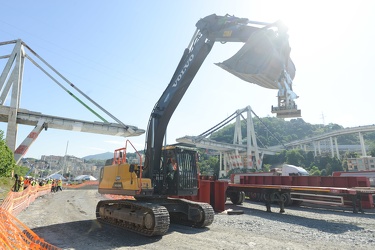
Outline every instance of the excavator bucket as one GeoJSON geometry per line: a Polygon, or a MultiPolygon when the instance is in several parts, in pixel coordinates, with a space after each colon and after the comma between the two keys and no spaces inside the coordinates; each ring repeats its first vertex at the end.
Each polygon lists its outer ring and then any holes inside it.
{"type": "Polygon", "coordinates": [[[271,113],[276,113],[278,118],[284,118],[301,117],[301,111],[297,109],[294,99],[298,98],[292,90],[292,80],[294,80],[296,68],[289,55],[290,49],[287,36],[277,35],[273,30],[261,29],[252,34],[242,48],[233,56],[224,62],[215,64],[245,81],[256,84],[262,87],[272,89],[278,89],[278,107],[272,107],[271,113]]]}
{"type": "Polygon", "coordinates": [[[273,107],[272,108],[271,112],[274,113],[276,113],[276,117],[279,118],[296,118],[301,117],[301,110],[298,110],[296,106],[295,107],[294,109],[277,109],[273,107]]]}
{"type": "Polygon", "coordinates": [[[245,81],[256,84],[262,87],[272,89],[279,89],[278,81],[284,69],[284,65],[287,65],[286,69],[291,79],[294,78],[296,69],[289,55],[290,48],[288,43],[280,44],[286,41],[278,39],[273,30],[262,29],[253,33],[241,49],[233,56],[227,60],[221,63],[215,63],[220,67],[235,75],[245,81]],[[289,49],[288,54],[285,54],[285,49],[289,49]]]}

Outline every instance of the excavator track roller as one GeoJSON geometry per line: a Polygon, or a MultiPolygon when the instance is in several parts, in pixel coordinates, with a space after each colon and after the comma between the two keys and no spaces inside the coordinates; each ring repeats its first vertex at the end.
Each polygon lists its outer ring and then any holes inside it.
{"type": "Polygon", "coordinates": [[[97,203],[96,216],[98,221],[128,230],[146,236],[153,236],[164,235],[169,229],[170,222],[168,210],[164,207],[153,203],[141,202],[130,200],[104,200],[97,203]]]}

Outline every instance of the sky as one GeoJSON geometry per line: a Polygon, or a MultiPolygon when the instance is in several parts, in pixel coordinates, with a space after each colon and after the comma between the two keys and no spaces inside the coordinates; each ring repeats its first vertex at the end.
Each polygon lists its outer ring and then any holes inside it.
{"type": "MultiPolygon", "coordinates": [[[[255,21],[268,22],[282,21],[288,28],[291,57],[296,67],[296,75],[293,82],[293,90],[299,97],[296,101],[304,121],[313,124],[338,124],[347,127],[375,124],[372,112],[375,102],[375,90],[373,77],[375,53],[375,35],[373,31],[375,24],[374,1],[316,0],[312,1],[284,0],[275,1],[267,0],[205,0],[175,1],[171,0],[117,1],[105,1],[96,0],[76,1],[72,0],[58,1],[41,0],[37,1],[0,1],[2,12],[0,16],[0,42],[21,39],[40,56],[83,92],[122,122],[146,130],[151,111],[171,79],[184,50],[188,45],[196,29],[195,24],[199,19],[212,14],[223,15],[228,14],[255,21]]],[[[188,135],[198,135],[214,126],[237,110],[250,106],[259,117],[274,117],[270,107],[277,104],[277,90],[266,89],[239,79],[213,64],[224,61],[233,55],[244,44],[224,44],[216,43],[172,116],[167,131],[167,144],[176,143],[175,139],[188,135]]],[[[20,107],[45,114],[89,121],[101,121],[30,62],[26,60],[20,107]]],[[[42,155],[72,155],[79,157],[113,151],[125,145],[125,140],[129,139],[139,151],[144,149],[145,135],[127,138],[52,129],[40,133],[25,156],[39,159],[42,155]]],[[[34,127],[18,125],[17,147],[34,127]]],[[[0,56],[11,53],[13,46],[0,46],[0,56]]],[[[6,60],[0,58],[0,71],[4,68],[6,60]]],[[[7,123],[0,123],[0,130],[6,131],[7,123]]],[[[84,100],[93,110],[100,111],[88,101],[84,100]]],[[[80,96],[65,83],[61,81],[67,89],[80,96]]],[[[112,118],[104,115],[109,122],[114,122],[112,118]]]]}

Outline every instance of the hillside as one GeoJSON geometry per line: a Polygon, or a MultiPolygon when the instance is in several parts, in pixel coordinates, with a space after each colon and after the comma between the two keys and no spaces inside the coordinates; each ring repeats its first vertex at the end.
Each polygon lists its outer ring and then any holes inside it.
{"type": "MultiPolygon", "coordinates": [[[[266,147],[278,145],[314,136],[320,135],[338,130],[344,129],[344,127],[340,125],[331,123],[327,125],[306,123],[302,118],[292,119],[288,121],[274,117],[267,117],[263,118],[254,118],[254,127],[259,145],[259,146],[266,147]]],[[[229,124],[211,135],[210,139],[222,142],[233,143],[234,128],[234,124],[229,124]]],[[[340,145],[360,145],[358,134],[350,134],[348,135],[344,135],[337,138],[340,145]]],[[[375,144],[375,133],[366,133],[365,138],[366,143],[370,145],[375,144]]],[[[241,131],[243,138],[246,138],[246,128],[245,121],[242,121],[242,127],[241,131]]]]}
{"type": "Polygon", "coordinates": [[[103,153],[92,155],[86,156],[81,159],[88,160],[105,160],[113,158],[113,152],[105,152],[107,153],[103,153]]]}

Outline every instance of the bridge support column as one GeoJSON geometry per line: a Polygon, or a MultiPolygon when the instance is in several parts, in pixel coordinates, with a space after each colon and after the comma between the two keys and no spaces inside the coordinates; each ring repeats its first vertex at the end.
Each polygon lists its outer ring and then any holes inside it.
{"type": "Polygon", "coordinates": [[[360,145],[361,147],[362,156],[365,157],[367,156],[366,149],[365,147],[364,140],[363,136],[361,132],[359,132],[360,145]]]}
{"type": "Polygon", "coordinates": [[[47,129],[46,124],[45,126],[44,120],[40,120],[37,125],[24,140],[18,147],[14,152],[14,157],[17,165],[19,163],[21,159],[27,152],[32,143],[34,142],[42,130],[43,128],[47,129]]]}
{"type": "Polygon", "coordinates": [[[10,104],[10,107],[8,115],[8,122],[6,136],[6,143],[9,148],[14,152],[16,145],[17,132],[18,128],[17,123],[17,114],[19,106],[20,100],[21,87],[23,74],[24,64],[24,58],[25,56],[23,51],[22,46],[21,40],[17,40],[16,44],[10,56],[3,72],[0,77],[0,91],[5,84],[5,86],[0,96],[0,105],[4,105],[4,103],[9,93],[10,88],[12,88],[10,104]],[[10,73],[10,71],[14,63],[13,69],[10,73]],[[9,75],[8,81],[6,80],[9,75]]]}
{"type": "Polygon", "coordinates": [[[340,159],[339,150],[338,148],[337,137],[334,137],[334,141],[336,152],[337,158],[340,159]]]}
{"type": "Polygon", "coordinates": [[[317,144],[316,146],[317,142],[315,141],[313,141],[312,143],[313,145],[314,151],[314,155],[316,158],[317,154],[317,144]]]}
{"type": "Polygon", "coordinates": [[[334,158],[335,154],[334,155],[333,141],[332,137],[330,137],[330,143],[331,153],[331,157],[334,158]]]}
{"type": "Polygon", "coordinates": [[[317,142],[318,148],[318,154],[321,155],[321,146],[320,141],[317,142]]]}

